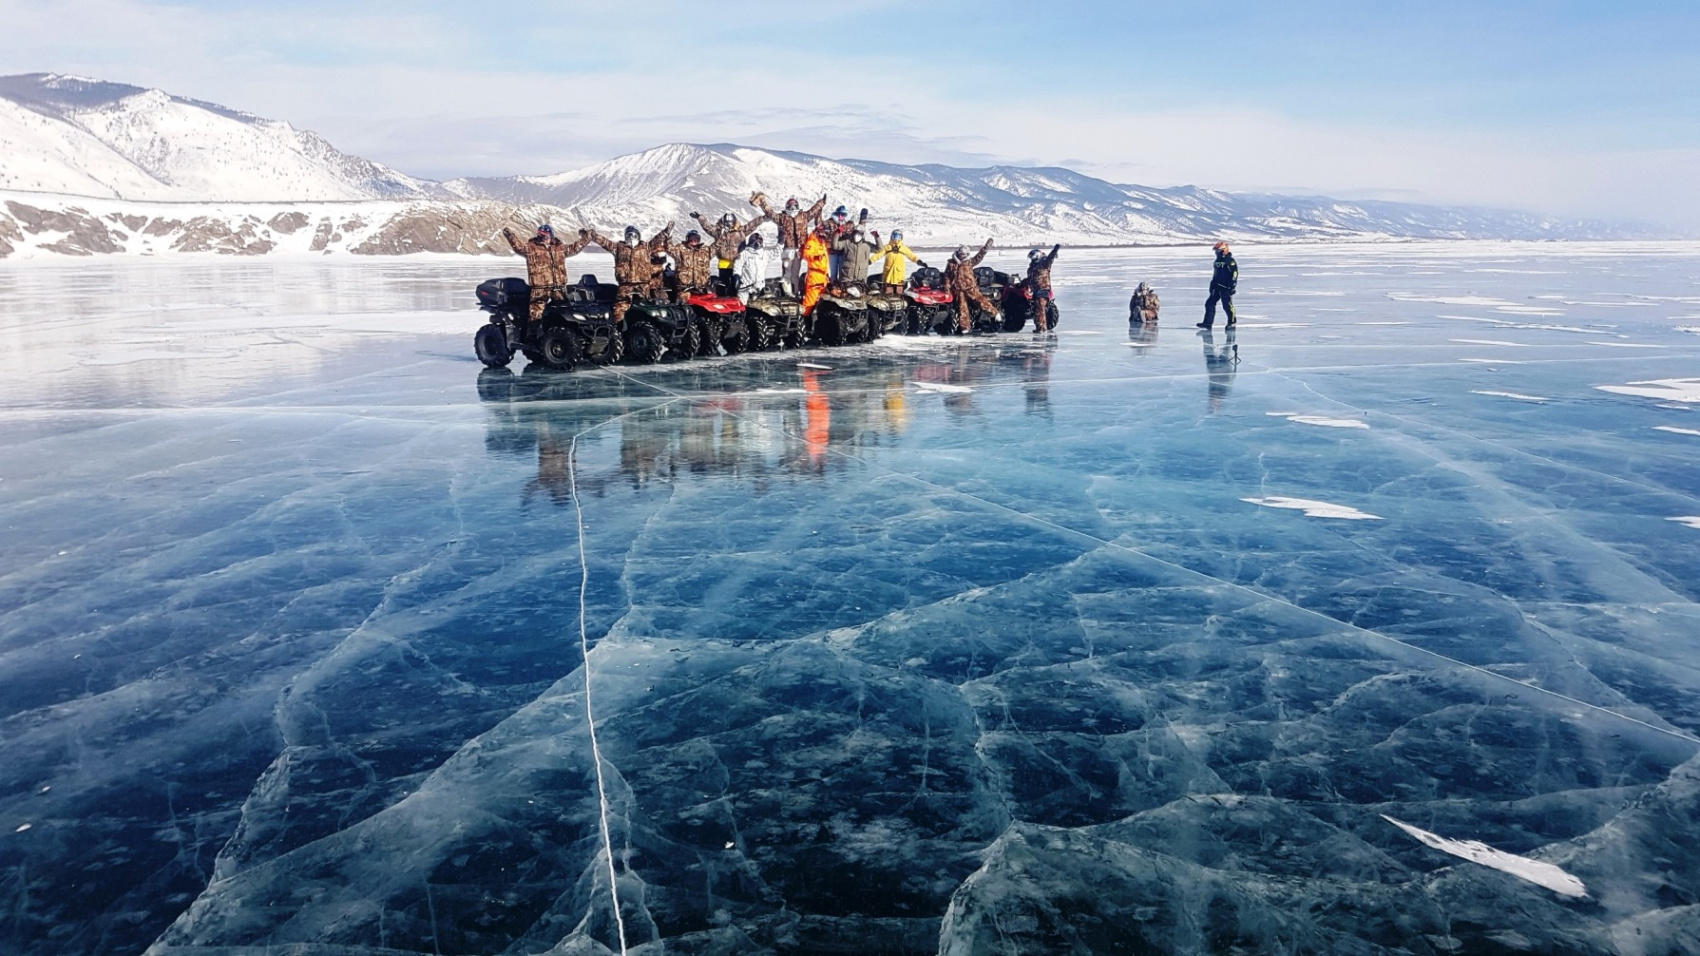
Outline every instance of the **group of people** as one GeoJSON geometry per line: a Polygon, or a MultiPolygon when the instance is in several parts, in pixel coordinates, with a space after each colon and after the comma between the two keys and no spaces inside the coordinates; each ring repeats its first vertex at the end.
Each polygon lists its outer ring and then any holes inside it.
{"type": "MultiPolygon", "coordinates": [[[[1213,328],[1218,303],[1223,308],[1226,320],[1225,328],[1235,328],[1236,320],[1233,298],[1237,291],[1238,267],[1227,241],[1219,241],[1214,246],[1215,259],[1205,307],[1205,318],[1195,326],[1207,331],[1213,328]]],[[[1159,295],[1147,282],[1141,281],[1132,294],[1129,305],[1129,322],[1134,324],[1157,323],[1160,305],[1159,295]]]]}
{"type": "MultiPolygon", "coordinates": [[[[853,221],[844,205],[823,216],[826,196],[805,209],[792,197],[777,211],[759,190],[749,200],[761,213],[745,223],[729,211],[713,222],[693,211],[696,224],[680,241],[672,239],[673,222],[646,240],[636,226],[627,226],[619,242],[591,229],[579,229],[575,240],[563,241],[549,223],[538,227],[534,236],[523,241],[510,227],[501,232],[512,249],[526,260],[530,290],[529,317],[536,322],[550,301],[563,298],[568,281],[566,259],[594,244],[613,254],[617,294],[612,317],[620,322],[634,300],[673,296],[677,302],[692,294],[714,291],[736,295],[745,302],[764,285],[774,263],[759,228],[769,222],[777,226],[779,274],[786,293],[800,297],[804,315],[810,315],[831,285],[870,287],[871,268],[877,265],[878,291],[899,296],[907,280],[909,263],[928,267],[904,241],[902,229],[893,229],[886,239],[867,225],[869,212],[864,207],[853,221]],[[674,278],[670,289],[664,279],[670,260],[674,278]]],[[[973,272],[994,245],[989,238],[976,254],[959,246],[943,271],[945,289],[953,294],[960,328],[968,330],[973,308],[996,314],[998,308],[981,293],[973,272]]],[[[1026,282],[1033,294],[1036,331],[1044,331],[1051,290],[1050,272],[1060,246],[1046,254],[1036,248],[1030,251],[1026,282]]]]}

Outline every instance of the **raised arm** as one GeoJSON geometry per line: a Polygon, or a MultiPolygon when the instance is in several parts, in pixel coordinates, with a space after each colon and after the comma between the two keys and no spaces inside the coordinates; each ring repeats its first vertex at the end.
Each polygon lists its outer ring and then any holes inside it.
{"type": "Polygon", "coordinates": [[[674,227],[675,223],[671,221],[648,242],[648,247],[653,251],[663,250],[670,241],[671,233],[674,227]]]}
{"type": "Polygon", "coordinates": [[[580,230],[578,237],[573,241],[569,243],[565,243],[562,250],[563,257],[570,257],[583,251],[592,241],[590,237],[584,230],[580,230]]]}
{"type": "Polygon", "coordinates": [[[983,260],[993,246],[993,238],[988,238],[984,245],[980,249],[970,260],[970,266],[978,266],[983,260]]]}
{"type": "Polygon", "coordinates": [[[503,227],[502,234],[514,252],[523,256],[525,253],[523,242],[509,227],[503,227]]]}
{"type": "Polygon", "coordinates": [[[596,245],[611,253],[614,252],[619,244],[596,231],[592,229],[581,233],[581,239],[587,239],[589,243],[596,245]]]}
{"type": "Polygon", "coordinates": [[[1055,261],[1060,250],[1060,243],[1053,246],[1053,249],[1042,259],[1042,265],[1049,268],[1055,261]]]}
{"type": "Polygon", "coordinates": [[[767,198],[763,192],[757,191],[752,194],[749,201],[751,205],[760,209],[764,218],[772,219],[774,214],[768,202],[767,198]]]}
{"type": "Polygon", "coordinates": [[[802,214],[802,221],[806,222],[819,219],[828,198],[824,195],[820,199],[802,214]]]}

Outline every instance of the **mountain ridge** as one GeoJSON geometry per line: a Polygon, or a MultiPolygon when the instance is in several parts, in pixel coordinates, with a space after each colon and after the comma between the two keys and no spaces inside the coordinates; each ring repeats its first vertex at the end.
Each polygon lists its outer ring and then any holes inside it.
{"type": "MultiPolygon", "coordinates": [[[[693,210],[715,218],[728,209],[747,220],[751,192],[764,190],[776,205],[795,195],[807,205],[824,193],[832,205],[869,209],[873,229],[903,228],[911,244],[952,245],[992,236],[1003,244],[1142,245],[1226,239],[1294,241],[1432,239],[1627,239],[1663,237],[1638,225],[1572,221],[1514,211],[1302,196],[1232,193],[1193,186],[1157,187],[1113,183],[1062,167],[909,165],[716,143],[673,143],[546,176],[467,177],[439,182],[414,177],[339,150],[318,134],[232,108],[146,88],[79,76],[37,73],[0,77],[0,188],[29,213],[0,214],[0,257],[15,249],[133,251],[130,240],[72,240],[72,228],[51,235],[43,224],[92,215],[78,199],[189,205],[372,202],[380,205],[350,221],[399,216],[410,243],[377,245],[398,251],[492,251],[493,236],[464,235],[469,202],[482,223],[506,207],[509,219],[614,228],[631,222],[648,232],[672,220],[682,233],[693,210]]],[[[280,215],[243,212],[212,232],[233,235],[280,215]]],[[[105,217],[169,224],[177,218],[107,205],[105,217]]],[[[147,242],[151,252],[172,251],[176,245],[147,242]]],[[[92,237],[104,226],[83,221],[81,228],[92,237]]],[[[352,251],[332,242],[319,251],[352,251]]]]}

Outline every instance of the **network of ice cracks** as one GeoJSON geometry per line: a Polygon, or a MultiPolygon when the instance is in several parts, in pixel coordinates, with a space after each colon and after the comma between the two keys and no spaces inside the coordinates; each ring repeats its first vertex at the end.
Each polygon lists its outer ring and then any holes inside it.
{"type": "Polygon", "coordinates": [[[465,295],[488,264],[118,264],[0,272],[11,342],[0,404],[6,537],[0,650],[0,951],[24,953],[998,953],[1682,953],[1700,950],[1700,611],[1695,610],[1700,254],[1682,248],[1423,246],[1247,249],[1236,333],[1193,334],[1205,271],[1191,252],[1066,251],[1057,269],[1065,320],[1055,339],[892,340],[865,347],[570,374],[478,371],[465,295]],[[1126,326],[1125,291],[1143,277],[1164,292],[1159,328],[1126,326]]]}

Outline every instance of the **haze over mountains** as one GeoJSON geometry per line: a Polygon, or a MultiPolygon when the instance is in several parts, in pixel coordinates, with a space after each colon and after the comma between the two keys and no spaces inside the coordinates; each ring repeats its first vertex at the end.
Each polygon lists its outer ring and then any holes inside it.
{"type": "Polygon", "coordinates": [[[656,228],[670,220],[686,227],[688,212],[752,214],[748,196],[762,189],[778,204],[790,196],[870,209],[877,225],[903,227],[911,243],[948,245],[992,235],[1004,243],[1110,244],[1183,242],[1219,238],[1286,240],[1650,238],[1639,226],[1556,220],[1518,212],[1291,196],[1255,196],[1188,187],[1160,188],[1114,184],[1061,168],[906,166],[735,146],[671,144],[553,176],[424,180],[339,151],[314,133],[231,109],[136,86],[54,74],[0,76],[0,254],[207,251],[254,254],[278,251],[386,253],[507,251],[496,234],[507,221],[656,228]]]}

